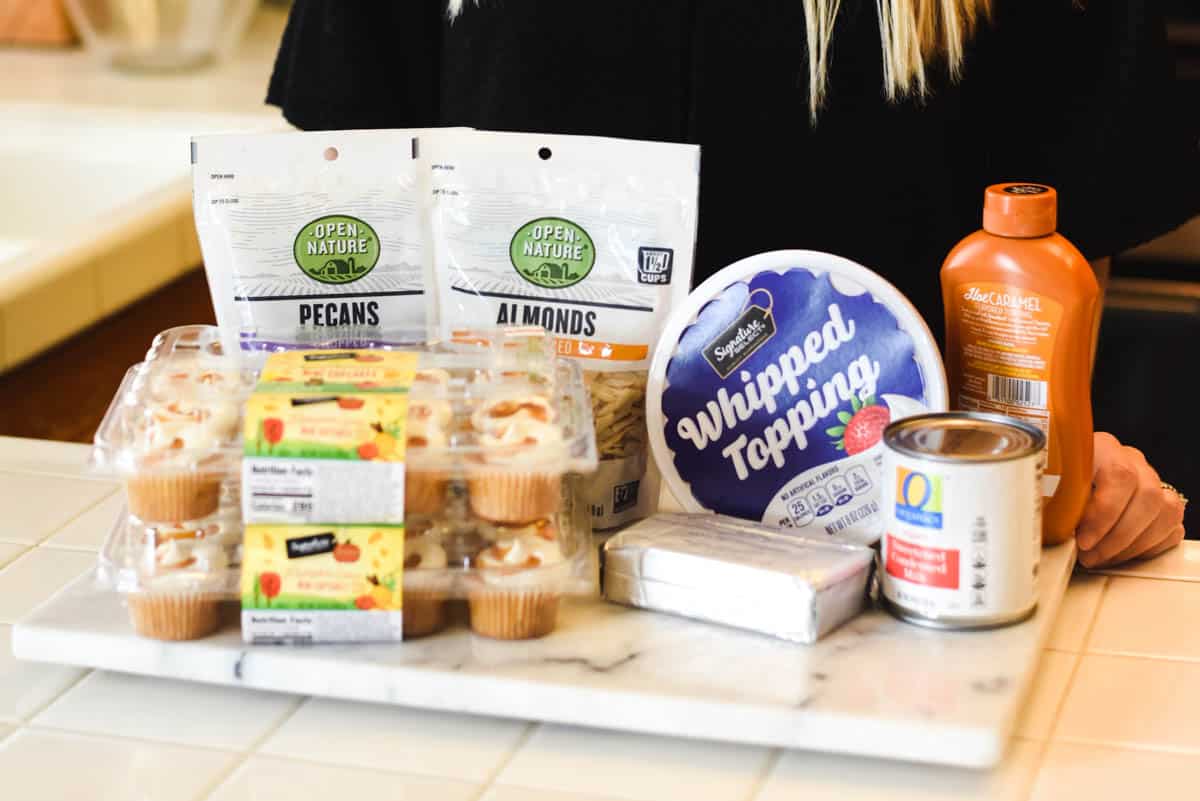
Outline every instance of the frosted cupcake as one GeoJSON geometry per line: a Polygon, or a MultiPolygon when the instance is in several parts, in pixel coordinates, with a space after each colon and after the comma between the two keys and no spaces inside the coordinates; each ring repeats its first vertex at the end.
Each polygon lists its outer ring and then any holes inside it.
{"type": "Polygon", "coordinates": [[[502,530],[501,537],[477,556],[474,562],[478,574],[468,598],[472,631],[495,639],[512,640],[537,638],[549,634],[555,627],[560,597],[559,576],[554,567],[566,565],[554,527],[545,520],[519,529],[502,530]]]}
{"type": "Polygon", "coordinates": [[[494,433],[502,431],[512,422],[523,421],[532,421],[542,423],[552,423],[556,418],[556,412],[553,406],[545,396],[536,393],[523,396],[494,399],[484,403],[472,414],[471,421],[473,430],[482,433],[494,433]]]}
{"type": "Polygon", "coordinates": [[[197,639],[209,635],[219,627],[223,583],[230,566],[226,549],[221,543],[175,537],[166,540],[154,548],[149,569],[143,576],[140,589],[126,596],[132,624],[139,635],[156,639],[176,641],[197,639]]]}
{"type": "Polygon", "coordinates": [[[558,426],[531,419],[512,418],[501,428],[479,434],[479,450],[467,472],[470,508],[474,514],[490,522],[505,524],[519,524],[554,515],[562,505],[561,487],[564,444],[558,426]]]}
{"type": "Polygon", "coordinates": [[[405,508],[406,514],[419,515],[431,515],[440,512],[444,507],[448,474],[442,461],[448,442],[447,429],[451,421],[452,413],[449,403],[439,400],[424,401],[412,400],[409,405],[406,432],[406,445],[405,508]]]}
{"type": "Polygon", "coordinates": [[[416,371],[413,378],[413,389],[418,392],[433,391],[444,391],[449,385],[451,381],[451,375],[447,370],[439,368],[424,368],[416,371]]]}
{"type": "Polygon", "coordinates": [[[148,408],[143,429],[139,434],[138,451],[135,472],[125,480],[130,512],[141,520],[154,522],[200,519],[215,512],[219,504],[222,477],[227,467],[220,451],[236,438],[239,413],[236,405],[229,401],[214,399],[205,401],[174,400],[148,408]]]}
{"type": "Polygon", "coordinates": [[[428,574],[423,576],[422,571],[446,569],[447,557],[445,550],[431,536],[419,536],[405,541],[405,555],[403,585],[403,637],[407,639],[425,636],[441,630],[446,626],[445,593],[428,574]]]}
{"type": "Polygon", "coordinates": [[[150,388],[153,395],[166,401],[179,400],[205,399],[242,391],[247,388],[247,383],[240,371],[205,366],[198,361],[189,359],[186,364],[165,366],[154,373],[150,382],[150,388]]]}

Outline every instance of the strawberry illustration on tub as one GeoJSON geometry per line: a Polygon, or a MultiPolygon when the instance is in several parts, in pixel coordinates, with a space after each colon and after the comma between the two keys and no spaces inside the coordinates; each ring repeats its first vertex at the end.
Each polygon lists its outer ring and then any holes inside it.
{"type": "Polygon", "coordinates": [[[669,488],[688,512],[710,511],[870,544],[878,540],[884,519],[880,502],[883,429],[894,420],[946,407],[946,383],[938,349],[924,321],[897,289],[868,269],[841,257],[813,251],[779,251],[746,258],[722,270],[702,284],[670,319],[652,361],[647,410],[653,454],[669,488]]]}

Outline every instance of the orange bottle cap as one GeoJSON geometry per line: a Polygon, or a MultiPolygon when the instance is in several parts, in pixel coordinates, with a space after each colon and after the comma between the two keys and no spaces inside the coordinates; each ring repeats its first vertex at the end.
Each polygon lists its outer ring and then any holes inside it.
{"type": "Polygon", "coordinates": [[[983,228],[989,233],[1003,237],[1026,238],[1046,236],[1056,232],[1057,193],[1053,188],[1045,185],[1028,183],[1004,183],[989,186],[986,190],[983,217],[983,228]]]}

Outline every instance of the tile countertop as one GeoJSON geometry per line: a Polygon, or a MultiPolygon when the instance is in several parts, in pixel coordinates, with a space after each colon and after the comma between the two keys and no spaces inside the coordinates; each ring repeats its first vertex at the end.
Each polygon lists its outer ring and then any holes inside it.
{"type": "Polygon", "coordinates": [[[998,769],[982,772],[601,731],[291,696],[20,662],[10,655],[11,624],[89,568],[119,504],[119,486],[86,475],[87,446],[0,437],[0,628],[0,775],[5,801],[78,798],[243,801],[324,799],[358,794],[384,798],[504,801],[653,801],[670,798],[723,801],[903,799],[977,799],[1055,801],[1195,798],[1194,778],[1200,759],[1200,638],[1180,629],[1200,618],[1200,543],[1190,542],[1157,560],[1108,575],[1077,574],[1069,590],[1009,753],[998,769]]]}
{"type": "Polygon", "coordinates": [[[0,191],[0,370],[15,366],[165,284],[202,262],[192,217],[187,141],[192,134],[286,128],[278,110],[264,105],[266,89],[287,12],[273,7],[260,10],[242,42],[229,59],[200,71],[156,74],[123,72],[109,68],[82,49],[0,47],[0,174],[7,178],[0,191]]]}

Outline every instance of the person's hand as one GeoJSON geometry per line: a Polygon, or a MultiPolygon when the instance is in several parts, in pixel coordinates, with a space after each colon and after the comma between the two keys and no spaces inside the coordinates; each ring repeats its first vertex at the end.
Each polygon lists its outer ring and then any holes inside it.
{"type": "Polygon", "coordinates": [[[1184,538],[1183,515],[1185,502],[1178,493],[1163,487],[1158,474],[1148,463],[1141,451],[1121,444],[1113,435],[1098,431],[1094,436],[1094,467],[1093,490],[1076,530],[1079,563],[1088,568],[1106,566],[1137,558],[1149,558],[1175,546],[1184,538]]]}

